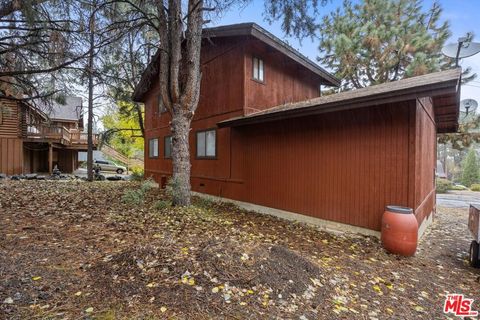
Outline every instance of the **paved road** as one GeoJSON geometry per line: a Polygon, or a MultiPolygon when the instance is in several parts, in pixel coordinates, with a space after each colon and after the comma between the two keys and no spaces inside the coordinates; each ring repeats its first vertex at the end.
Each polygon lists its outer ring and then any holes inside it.
{"type": "MultiPolygon", "coordinates": [[[[106,177],[115,176],[119,176],[125,179],[128,179],[130,176],[130,174],[118,174],[115,172],[103,171],[99,172],[106,177]]],[[[80,177],[87,177],[87,170],[83,168],[79,168],[73,172],[74,175],[80,177]]]]}
{"type": "Polygon", "coordinates": [[[468,208],[470,204],[475,204],[480,206],[480,192],[464,191],[450,191],[445,194],[437,194],[437,205],[446,207],[455,208],[468,208]]]}

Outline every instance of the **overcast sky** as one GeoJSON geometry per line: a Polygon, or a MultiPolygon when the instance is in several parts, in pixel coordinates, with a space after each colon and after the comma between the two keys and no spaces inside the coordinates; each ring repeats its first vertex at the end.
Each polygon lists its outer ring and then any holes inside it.
{"type": "MultiPolygon", "coordinates": [[[[262,14],[264,1],[253,0],[248,6],[227,12],[221,17],[212,21],[210,26],[231,24],[245,22],[255,22],[262,26],[278,37],[286,41],[292,46],[315,62],[318,55],[318,41],[303,40],[301,44],[295,38],[286,38],[280,28],[280,23],[275,23],[271,25],[264,21],[262,14]]],[[[459,37],[464,35],[468,32],[473,32],[476,36],[473,41],[480,42],[480,0],[440,0],[439,2],[444,10],[442,17],[449,21],[451,26],[452,36],[447,43],[456,42],[459,37]]],[[[473,71],[478,74],[478,78],[466,85],[462,86],[461,99],[472,98],[480,102],[480,53],[475,56],[461,60],[461,67],[472,67],[473,71]]],[[[342,1],[334,0],[323,9],[326,15],[342,4],[342,1]]],[[[423,1],[425,8],[430,6],[434,1],[428,0],[423,1]]]]}

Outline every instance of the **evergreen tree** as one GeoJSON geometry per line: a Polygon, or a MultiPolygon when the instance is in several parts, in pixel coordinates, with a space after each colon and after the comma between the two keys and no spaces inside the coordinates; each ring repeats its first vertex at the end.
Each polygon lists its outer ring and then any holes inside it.
{"type": "Polygon", "coordinates": [[[324,18],[319,30],[321,39],[320,48],[322,55],[319,60],[335,71],[336,76],[344,80],[344,89],[360,88],[376,84],[398,80],[407,77],[415,76],[451,68],[454,64],[453,59],[447,58],[441,53],[441,49],[451,34],[448,22],[440,22],[442,10],[438,3],[434,3],[428,10],[423,10],[421,0],[366,0],[354,5],[351,1],[345,0],[343,6],[324,18]]]}
{"type": "Polygon", "coordinates": [[[475,150],[471,148],[465,160],[463,170],[462,178],[462,182],[465,186],[469,187],[473,184],[479,182],[480,178],[479,167],[475,150]]]}

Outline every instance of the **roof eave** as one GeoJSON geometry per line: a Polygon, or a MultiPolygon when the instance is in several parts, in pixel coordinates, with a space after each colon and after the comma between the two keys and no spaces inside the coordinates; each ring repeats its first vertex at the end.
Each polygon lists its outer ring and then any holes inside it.
{"type": "Polygon", "coordinates": [[[385,92],[379,94],[375,94],[362,97],[355,97],[334,102],[309,106],[300,108],[286,109],[268,113],[234,118],[217,123],[217,127],[233,127],[279,120],[320,114],[339,111],[375,106],[388,103],[392,103],[414,99],[424,96],[433,96],[441,94],[457,94],[457,100],[459,96],[460,78],[447,80],[443,82],[405,89],[401,90],[385,92]]]}

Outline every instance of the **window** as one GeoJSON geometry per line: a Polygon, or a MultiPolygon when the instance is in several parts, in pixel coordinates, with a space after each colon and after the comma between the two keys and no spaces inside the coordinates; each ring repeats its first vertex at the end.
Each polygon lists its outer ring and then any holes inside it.
{"type": "Polygon", "coordinates": [[[159,114],[163,113],[167,111],[164,104],[163,105],[163,101],[160,94],[159,96],[158,94],[158,112],[159,114]]]}
{"type": "Polygon", "coordinates": [[[216,158],[216,129],[211,129],[213,130],[199,131],[196,134],[197,143],[196,141],[196,156],[199,158],[216,158]]]}
{"type": "Polygon", "coordinates": [[[158,157],[158,139],[156,138],[154,139],[150,139],[149,142],[149,157],[152,158],[158,157]]]}
{"type": "Polygon", "coordinates": [[[170,136],[166,136],[164,139],[164,158],[170,158],[172,157],[171,152],[172,154],[172,137],[170,136]]]}
{"type": "Polygon", "coordinates": [[[264,64],[263,60],[256,57],[253,57],[253,79],[259,81],[264,82],[264,64]]]}

